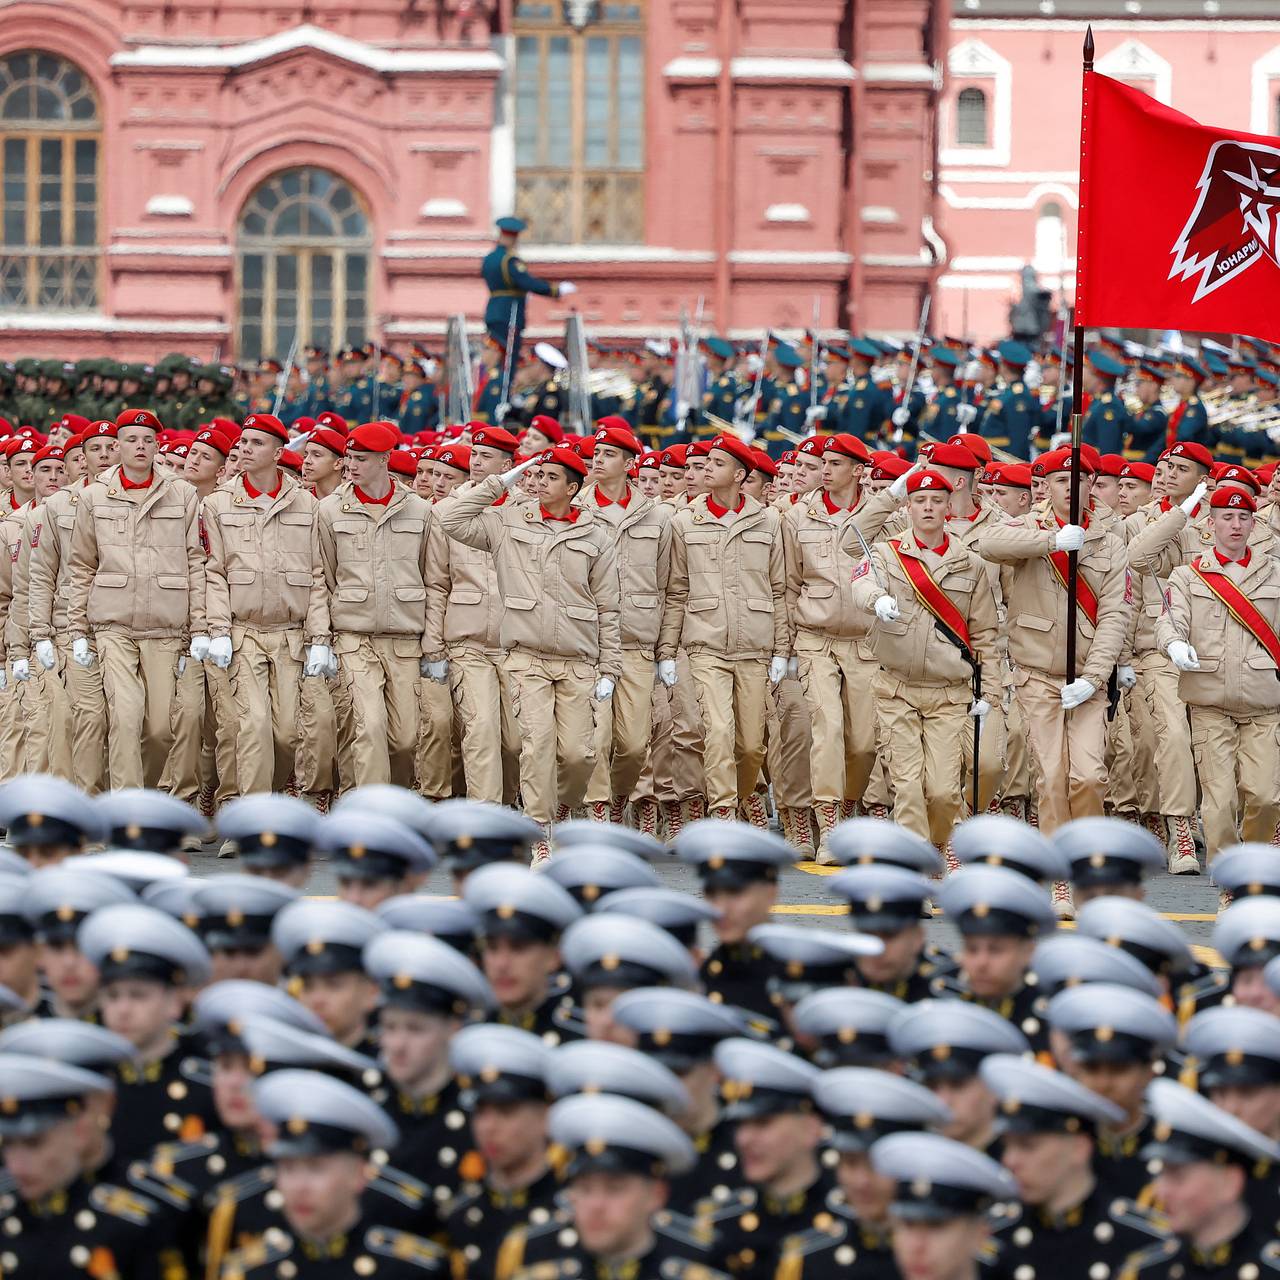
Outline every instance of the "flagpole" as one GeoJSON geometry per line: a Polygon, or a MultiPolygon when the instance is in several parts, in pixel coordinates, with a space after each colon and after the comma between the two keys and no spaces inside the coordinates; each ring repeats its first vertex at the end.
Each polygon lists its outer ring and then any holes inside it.
{"type": "MultiPolygon", "coordinates": [[[[1077,525],[1081,519],[1080,503],[1081,445],[1083,421],[1082,378],[1084,355],[1084,326],[1078,323],[1078,312],[1073,318],[1073,357],[1071,439],[1070,524],[1077,525]]],[[[1068,555],[1067,600],[1066,678],[1068,684],[1076,680],[1078,585],[1078,553],[1072,550],[1068,555]]],[[[1086,31],[1083,47],[1082,138],[1081,172],[1083,176],[1084,158],[1083,153],[1089,77],[1093,69],[1094,43],[1091,26],[1086,31]]],[[[1085,216],[1083,183],[1078,211],[1077,248],[1077,293],[1081,270],[1079,226],[1085,216]]]]}

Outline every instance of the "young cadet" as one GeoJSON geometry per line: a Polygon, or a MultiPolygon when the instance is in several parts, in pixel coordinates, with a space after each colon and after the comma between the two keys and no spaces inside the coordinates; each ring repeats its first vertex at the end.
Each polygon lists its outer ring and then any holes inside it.
{"type": "Polygon", "coordinates": [[[766,690],[785,676],[788,648],[783,545],[778,514],[740,492],[752,465],[750,450],[735,437],[719,436],[713,441],[705,463],[711,490],[677,513],[672,523],[671,565],[658,650],[660,680],[670,689],[677,683],[676,649],[686,650],[702,713],[708,809],[714,817],[734,819],[754,791],[764,757],[766,690]]]}
{"type": "Polygon", "coordinates": [[[982,719],[991,705],[978,695],[984,670],[994,678],[998,628],[995,597],[984,562],[945,532],[952,486],[938,472],[927,469],[914,473],[907,481],[909,534],[872,548],[871,559],[858,566],[852,594],[853,607],[876,617],[868,635],[881,669],[874,686],[880,734],[894,781],[894,820],[941,847],[946,842],[963,803],[960,785],[964,755],[963,739],[971,717],[982,719]]]}
{"type": "Polygon", "coordinates": [[[1178,696],[1190,711],[1192,749],[1199,764],[1200,806],[1208,859],[1237,840],[1270,843],[1280,814],[1280,635],[1280,568],[1273,557],[1248,546],[1255,522],[1256,503],[1249,493],[1237,487],[1215,489],[1208,506],[1213,545],[1169,573],[1169,610],[1156,622],[1157,642],[1179,672],[1178,696]]]}

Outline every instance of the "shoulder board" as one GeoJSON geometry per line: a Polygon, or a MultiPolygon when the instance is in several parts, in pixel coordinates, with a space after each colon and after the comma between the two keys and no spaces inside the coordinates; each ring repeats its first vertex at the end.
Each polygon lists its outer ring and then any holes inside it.
{"type": "Polygon", "coordinates": [[[207,1059],[200,1057],[190,1056],[182,1059],[179,1065],[179,1073],[185,1078],[193,1082],[211,1087],[212,1082],[211,1065],[207,1059]]]}
{"type": "Polygon", "coordinates": [[[743,1215],[757,1203],[757,1194],[752,1188],[738,1188],[727,1203],[721,1203],[708,1199],[700,1201],[696,1208],[696,1215],[702,1222],[715,1223],[731,1221],[743,1215]]]}
{"type": "Polygon", "coordinates": [[[1144,1208],[1132,1199],[1121,1197],[1113,1200],[1108,1207],[1108,1213],[1113,1222],[1133,1229],[1143,1234],[1163,1240],[1167,1239],[1169,1232],[1162,1218],[1153,1210],[1144,1208]]]}
{"type": "Polygon", "coordinates": [[[653,1225],[658,1234],[681,1245],[701,1250],[708,1248],[711,1244],[714,1233],[707,1219],[691,1216],[670,1210],[664,1210],[653,1216],[653,1225]]]}
{"type": "Polygon", "coordinates": [[[545,1222],[537,1223],[528,1222],[521,1225],[518,1229],[526,1241],[532,1241],[548,1235],[557,1233],[572,1225],[572,1216],[570,1211],[563,1207],[557,1207],[545,1222]]]}
{"type": "Polygon", "coordinates": [[[190,1142],[160,1144],[154,1151],[151,1164],[155,1171],[163,1175],[171,1172],[174,1167],[186,1160],[206,1157],[219,1147],[219,1137],[214,1134],[206,1134],[190,1142]]]}
{"type": "Polygon", "coordinates": [[[794,1255],[809,1255],[829,1246],[845,1237],[846,1233],[845,1227],[840,1224],[834,1224],[827,1229],[812,1227],[800,1232],[785,1236],[781,1248],[784,1253],[794,1255]]]}
{"type": "Polygon", "coordinates": [[[261,1236],[252,1240],[241,1248],[229,1254],[223,1265],[223,1276],[240,1275],[251,1269],[280,1262],[292,1252],[293,1240],[279,1228],[270,1228],[261,1236]]]}
{"type": "Polygon", "coordinates": [[[405,1232],[374,1226],[364,1235],[364,1245],[372,1253],[410,1263],[430,1272],[442,1272],[448,1270],[448,1255],[446,1250],[428,1239],[405,1232]]]}
{"type": "Polygon", "coordinates": [[[104,1183],[94,1186],[90,1193],[90,1203],[100,1212],[140,1225],[147,1225],[159,1207],[149,1198],[117,1185],[104,1183]]]}
{"type": "Polygon", "coordinates": [[[384,1195],[410,1207],[416,1207],[432,1200],[432,1189],[427,1183],[394,1166],[384,1166],[369,1185],[369,1190],[384,1195]]]}
{"type": "Polygon", "coordinates": [[[1119,1280],[1123,1280],[1127,1277],[1135,1277],[1148,1268],[1161,1267],[1177,1254],[1180,1245],[1176,1239],[1166,1239],[1130,1255],[1119,1275],[1119,1280]]]}
{"type": "Polygon", "coordinates": [[[1273,1240],[1264,1246],[1259,1255],[1259,1262],[1269,1270],[1280,1273],[1280,1242],[1273,1240]]]}
{"type": "Polygon", "coordinates": [[[662,1280],[729,1280],[728,1275],[705,1265],[680,1258],[667,1258],[661,1262],[659,1270],[662,1280]]]}
{"type": "Polygon", "coordinates": [[[214,1199],[242,1202],[272,1185],[275,1171],[267,1165],[247,1171],[219,1184],[214,1193],[214,1199]]]}
{"type": "MultiPolygon", "coordinates": [[[[562,1261],[547,1261],[533,1264],[526,1268],[521,1269],[515,1273],[516,1280],[561,1280],[569,1274],[562,1261]]],[[[574,1276],[578,1275],[575,1262],[574,1276]]]]}

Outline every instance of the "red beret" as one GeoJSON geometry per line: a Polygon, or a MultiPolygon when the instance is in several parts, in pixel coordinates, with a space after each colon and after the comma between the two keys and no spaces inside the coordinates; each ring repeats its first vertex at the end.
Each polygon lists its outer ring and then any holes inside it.
{"type": "Polygon", "coordinates": [[[273,436],[287,444],[289,439],[289,433],[279,418],[269,414],[251,414],[242,421],[242,430],[254,429],[273,436]]]}
{"type": "Polygon", "coordinates": [[[224,458],[228,456],[232,446],[225,434],[215,428],[209,427],[198,432],[192,442],[204,444],[221,454],[224,458]]]}
{"type": "Polygon", "coordinates": [[[959,444],[939,443],[933,447],[929,457],[930,466],[940,466],[960,470],[973,471],[978,469],[979,460],[967,446],[959,444]]]}
{"type": "Polygon", "coordinates": [[[46,460],[65,460],[65,450],[63,446],[45,445],[36,452],[32,459],[33,465],[37,465],[46,460]]]}
{"type": "Polygon", "coordinates": [[[64,443],[63,447],[66,454],[70,454],[74,450],[83,448],[84,438],[82,434],[77,433],[69,437],[64,443]]]}
{"type": "Polygon", "coordinates": [[[433,457],[435,461],[461,471],[468,472],[470,467],[471,447],[463,444],[448,444],[437,448],[433,452],[433,457]]]}
{"type": "Polygon", "coordinates": [[[1254,474],[1262,485],[1269,486],[1272,480],[1277,463],[1268,463],[1254,469],[1254,474]]]}
{"type": "Polygon", "coordinates": [[[995,474],[992,483],[999,486],[1031,489],[1031,469],[1029,465],[1020,463],[1005,463],[993,468],[995,474]]]}
{"type": "Polygon", "coordinates": [[[1247,486],[1255,494],[1259,493],[1262,487],[1257,477],[1247,468],[1238,464],[1224,464],[1216,479],[1220,483],[1228,481],[1247,486]]]}
{"type": "Polygon", "coordinates": [[[660,465],[677,469],[683,469],[686,465],[688,446],[684,444],[676,444],[662,450],[660,456],[660,465]]]}
{"type": "Polygon", "coordinates": [[[240,424],[233,420],[215,416],[207,425],[222,432],[233,446],[238,442],[241,432],[240,424]]]}
{"type": "Polygon", "coordinates": [[[1230,489],[1216,489],[1212,495],[1209,504],[1212,509],[1241,509],[1256,513],[1256,503],[1254,497],[1249,493],[1237,488],[1230,489]]]}
{"type": "Polygon", "coordinates": [[[793,449],[784,451],[779,455],[778,462],[779,467],[787,465],[794,465],[796,457],[796,451],[793,449]]]}
{"type": "Polygon", "coordinates": [[[1086,464],[1091,474],[1096,474],[1100,471],[1101,455],[1094,445],[1082,442],[1080,446],[1080,454],[1082,463],[1086,464]]]}
{"type": "Polygon", "coordinates": [[[927,461],[931,458],[933,451],[940,442],[932,441],[928,441],[921,444],[918,449],[918,457],[927,461]]]}
{"type": "Polygon", "coordinates": [[[164,428],[154,413],[146,409],[125,409],[116,419],[116,426],[122,429],[131,426],[142,426],[158,432],[164,428]]]}
{"type": "Polygon", "coordinates": [[[85,441],[100,438],[116,439],[119,430],[114,422],[107,420],[99,420],[90,424],[82,434],[85,441]]]}
{"type": "Polygon", "coordinates": [[[389,470],[394,473],[411,477],[416,475],[418,460],[411,452],[399,449],[392,452],[389,459],[389,470]]]}
{"type": "Polygon", "coordinates": [[[13,430],[12,424],[6,419],[0,416],[0,437],[10,435],[13,430]]]}
{"type": "Polygon", "coordinates": [[[302,416],[295,419],[291,425],[296,432],[303,433],[311,431],[316,425],[316,420],[308,416],[302,416]]]}
{"type": "MultiPolygon", "coordinates": [[[[1068,447],[1063,447],[1038,456],[1032,469],[1032,474],[1046,476],[1071,470],[1072,450],[1068,447]]],[[[1080,460],[1080,469],[1082,474],[1091,474],[1093,470],[1084,454],[1082,446],[1080,460]]]]}
{"type": "Polygon", "coordinates": [[[1209,450],[1201,444],[1191,441],[1178,441],[1164,452],[1161,456],[1161,460],[1171,457],[1185,458],[1201,465],[1208,469],[1212,468],[1214,460],[1209,450]]]}
{"type": "Polygon", "coordinates": [[[827,448],[829,437],[816,435],[805,440],[797,446],[795,453],[821,457],[827,448]]]}
{"type": "Polygon", "coordinates": [[[990,445],[984,437],[977,433],[964,432],[953,435],[944,443],[951,445],[959,445],[967,449],[975,458],[984,463],[992,460],[992,453],[990,445]]]}
{"type": "Polygon", "coordinates": [[[778,476],[778,467],[764,450],[752,448],[752,453],[754,461],[753,469],[761,472],[770,478],[778,476]]]}
{"type": "Polygon", "coordinates": [[[714,438],[710,443],[711,449],[717,449],[727,453],[746,468],[748,473],[755,468],[752,448],[736,436],[722,434],[714,438]]]}
{"type": "Polygon", "coordinates": [[[554,443],[560,443],[564,438],[565,433],[559,422],[555,418],[545,415],[535,415],[528,425],[530,429],[539,431],[554,443]]]}
{"type": "Polygon", "coordinates": [[[623,419],[611,416],[600,420],[594,435],[594,445],[606,444],[637,455],[644,453],[644,447],[637,439],[628,424],[623,419]]]}
{"type": "Polygon", "coordinates": [[[279,461],[279,465],[295,473],[300,473],[303,463],[303,459],[301,455],[295,451],[287,448],[281,451],[279,461]]]}
{"type": "Polygon", "coordinates": [[[571,449],[556,447],[542,453],[540,460],[541,465],[556,464],[581,477],[585,478],[588,473],[588,467],[585,461],[571,449]]]}
{"type": "Polygon", "coordinates": [[[62,427],[68,429],[74,433],[81,433],[89,424],[89,419],[79,414],[68,413],[64,414],[59,424],[62,427]]]}
{"type": "Polygon", "coordinates": [[[953,490],[951,485],[941,474],[930,469],[924,469],[911,475],[907,481],[907,494],[913,494],[919,491],[943,491],[950,494],[953,490]]]}
{"type": "Polygon", "coordinates": [[[317,427],[310,432],[309,442],[314,443],[339,456],[344,454],[346,447],[346,438],[333,428],[317,427]]]}
{"type": "Polygon", "coordinates": [[[1100,455],[1098,466],[1098,474],[1117,478],[1122,474],[1126,461],[1122,455],[1109,453],[1100,455]]]}
{"type": "Polygon", "coordinates": [[[479,446],[490,447],[509,454],[514,454],[520,444],[515,436],[501,426],[485,424],[472,424],[472,447],[479,446]]]}
{"type": "Polygon", "coordinates": [[[342,416],[330,410],[326,410],[320,413],[315,420],[317,426],[330,428],[345,436],[348,432],[348,424],[342,416]]]}
{"type": "Polygon", "coordinates": [[[689,444],[686,448],[686,460],[696,457],[700,458],[704,458],[709,455],[712,447],[712,441],[703,440],[689,444]]]}
{"type": "Polygon", "coordinates": [[[662,454],[657,451],[645,451],[638,460],[638,467],[641,469],[659,469],[662,463],[662,454]]]}
{"type": "Polygon", "coordinates": [[[899,478],[909,470],[911,465],[903,458],[893,453],[885,451],[882,457],[878,455],[871,474],[872,479],[883,480],[887,479],[891,480],[899,478]]]}
{"type": "Polygon", "coordinates": [[[871,455],[863,441],[856,436],[849,433],[841,433],[827,438],[825,453],[837,453],[864,464],[872,462],[871,455]]]}
{"type": "Polygon", "coordinates": [[[1149,485],[1153,483],[1155,467],[1148,463],[1138,461],[1126,462],[1126,464],[1120,473],[1120,478],[1133,478],[1149,485]]]}
{"type": "Polygon", "coordinates": [[[351,432],[346,443],[346,452],[361,451],[376,453],[390,453],[395,449],[398,442],[398,432],[393,428],[379,422],[362,424],[351,432]]]}
{"type": "Polygon", "coordinates": [[[23,436],[15,436],[5,442],[3,449],[6,458],[11,459],[18,453],[25,453],[34,454],[40,446],[31,438],[23,436]]]}

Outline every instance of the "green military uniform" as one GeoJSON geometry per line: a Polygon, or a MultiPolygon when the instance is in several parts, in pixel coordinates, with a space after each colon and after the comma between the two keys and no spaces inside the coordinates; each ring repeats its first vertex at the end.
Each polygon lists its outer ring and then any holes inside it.
{"type": "Polygon", "coordinates": [[[242,416],[240,408],[230,396],[234,373],[229,367],[216,364],[206,364],[198,368],[194,374],[197,382],[196,395],[181,408],[176,425],[183,430],[196,430],[200,424],[209,422],[218,417],[239,421],[242,416]],[[208,392],[200,392],[199,382],[207,382],[211,384],[208,392]]]}

